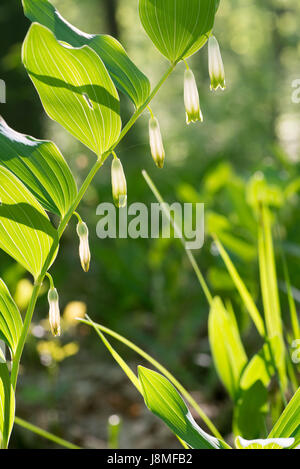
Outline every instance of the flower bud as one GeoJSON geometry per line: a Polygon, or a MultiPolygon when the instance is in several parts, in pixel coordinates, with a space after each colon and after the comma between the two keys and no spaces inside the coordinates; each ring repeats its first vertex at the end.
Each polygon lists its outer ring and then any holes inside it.
{"type": "Polygon", "coordinates": [[[151,152],[154,161],[158,168],[163,168],[165,156],[165,153],[163,144],[162,137],[158,120],[154,117],[152,117],[149,121],[149,133],[151,152]]]}
{"type": "Polygon", "coordinates": [[[185,71],[184,82],[184,99],[186,111],[186,121],[188,125],[192,122],[200,121],[203,122],[203,116],[200,108],[199,95],[194,74],[190,69],[185,71]]]}
{"type": "Polygon", "coordinates": [[[79,247],[79,254],[82,267],[84,271],[84,272],[88,272],[90,264],[91,257],[89,245],[89,231],[87,226],[85,222],[80,221],[77,225],[77,233],[79,237],[80,242],[79,247]]]}
{"type": "Polygon", "coordinates": [[[211,90],[216,90],[220,87],[223,91],[226,87],[225,82],[225,74],[224,67],[219,45],[217,40],[214,36],[210,36],[208,43],[209,65],[209,71],[211,82],[211,90]]]}
{"type": "Polygon", "coordinates": [[[54,288],[50,288],[48,293],[49,311],[49,320],[51,331],[54,337],[55,336],[59,336],[61,332],[60,323],[59,297],[58,296],[57,290],[54,288]]]}
{"type": "Polygon", "coordinates": [[[114,157],[112,164],[111,172],[112,190],[113,197],[116,207],[121,208],[125,207],[127,202],[127,185],[126,180],[121,161],[116,157],[114,157]]]}

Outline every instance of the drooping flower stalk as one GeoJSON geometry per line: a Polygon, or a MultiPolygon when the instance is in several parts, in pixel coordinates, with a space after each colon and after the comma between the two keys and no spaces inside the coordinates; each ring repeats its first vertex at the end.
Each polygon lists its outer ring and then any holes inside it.
{"type": "Polygon", "coordinates": [[[200,107],[199,95],[197,86],[194,74],[190,68],[185,71],[184,80],[184,98],[186,113],[186,120],[187,124],[199,121],[203,122],[203,116],[200,107]]]}
{"type": "Polygon", "coordinates": [[[114,202],[117,208],[121,208],[125,207],[127,202],[127,186],[126,179],[121,161],[117,157],[115,153],[113,153],[114,157],[112,162],[111,173],[112,191],[114,202]]]}
{"type": "Polygon", "coordinates": [[[217,40],[214,36],[210,36],[208,43],[209,68],[209,72],[211,81],[211,90],[216,90],[220,87],[223,91],[226,87],[225,80],[225,73],[224,66],[221,54],[219,45],[217,40]]]}
{"type": "Polygon", "coordinates": [[[77,225],[77,233],[79,237],[80,242],[79,247],[79,254],[82,267],[84,271],[84,272],[88,272],[90,265],[91,256],[89,244],[89,231],[87,226],[86,223],[81,220],[80,220],[77,225]]]}
{"type": "Polygon", "coordinates": [[[165,153],[160,127],[158,120],[154,116],[151,110],[151,117],[149,121],[149,136],[151,152],[152,157],[155,163],[158,168],[163,168],[164,164],[165,157],[165,153]]]}

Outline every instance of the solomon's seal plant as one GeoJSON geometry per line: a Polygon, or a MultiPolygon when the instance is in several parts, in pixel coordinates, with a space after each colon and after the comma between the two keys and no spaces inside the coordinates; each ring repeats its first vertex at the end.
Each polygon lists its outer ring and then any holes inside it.
{"type": "MultiPolygon", "coordinates": [[[[38,298],[46,275],[51,281],[48,295],[50,327],[54,335],[60,334],[60,318],[58,294],[49,271],[55,272],[55,260],[60,247],[60,241],[70,220],[74,215],[78,217],[79,255],[84,272],[88,270],[90,261],[87,227],[78,214],[77,209],[91,182],[108,158],[112,158],[111,175],[113,198],[117,207],[125,207],[127,199],[127,185],[122,163],[115,153],[116,148],[149,105],[178,64],[186,62],[184,97],[188,123],[202,119],[195,76],[187,64],[188,58],[204,47],[210,38],[209,57],[212,88],[225,87],[223,62],[215,39],[211,37],[220,0],[139,0],[139,14],[144,29],[156,47],[169,63],[158,83],[151,89],[150,82],[128,56],[124,48],[115,38],[105,35],[88,35],[67,22],[48,0],[22,0],[24,14],[32,22],[23,44],[22,61],[48,116],[57,122],[95,154],[88,175],[79,189],[67,162],[55,144],[18,133],[0,119],[0,247],[26,269],[33,277],[34,286],[24,321],[4,282],[0,279],[0,335],[9,348],[12,365],[10,370],[7,363],[0,363],[0,448],[7,448],[14,422],[36,432],[33,426],[15,417],[15,396],[21,358],[38,298]],[[131,100],[134,110],[130,120],[124,124],[121,120],[119,91],[131,100]],[[53,224],[48,214],[55,214],[59,219],[58,226],[53,224]]],[[[207,297],[210,308],[210,339],[217,368],[223,382],[235,403],[239,416],[236,431],[245,438],[243,422],[249,389],[259,378],[265,391],[272,376],[277,376],[284,400],[289,385],[284,354],[284,336],[277,297],[268,290],[268,281],[276,285],[270,233],[270,215],[267,206],[258,206],[261,223],[260,243],[262,282],[264,292],[265,322],[256,308],[228,257],[216,239],[219,249],[255,324],[264,342],[264,346],[254,359],[260,365],[255,367],[244,351],[233,315],[225,308],[221,299],[212,297],[189,250],[188,254],[207,297]],[[267,279],[264,270],[268,261],[272,267],[272,276],[267,279]]],[[[93,328],[143,396],[149,409],[162,419],[179,438],[184,447],[221,449],[229,447],[210,420],[185,389],[170,373],[143,351],[123,338],[95,323],[88,318],[85,322],[93,328]],[[106,335],[113,335],[146,358],[160,373],[140,367],[137,377],[108,342],[106,335]],[[194,421],[183,399],[193,406],[209,429],[210,434],[203,431],[194,421]]],[[[299,443],[299,390],[295,390],[294,395],[267,438],[294,438],[292,447],[299,443]]],[[[165,156],[158,122],[153,115],[149,125],[151,153],[156,164],[161,168],[165,156]]],[[[255,410],[264,408],[264,401],[255,403],[255,410]]],[[[75,446],[56,438],[56,441],[68,447],[75,446]]]]}

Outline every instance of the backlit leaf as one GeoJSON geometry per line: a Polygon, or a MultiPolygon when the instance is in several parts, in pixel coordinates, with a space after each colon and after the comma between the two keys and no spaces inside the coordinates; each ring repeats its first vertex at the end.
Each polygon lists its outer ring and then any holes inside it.
{"type": "Polygon", "coordinates": [[[101,59],[90,47],[84,46],[76,50],[69,45],[58,42],[50,30],[36,23],[31,26],[23,45],[23,61],[28,73],[34,84],[40,96],[43,106],[50,117],[58,122],[100,157],[105,152],[118,140],[121,128],[120,107],[118,94],[112,81],[101,59]]]}
{"type": "Polygon", "coordinates": [[[0,281],[0,339],[4,340],[8,346],[9,346],[13,353],[15,353],[21,333],[22,327],[22,319],[18,308],[10,294],[9,290],[1,278],[0,281]]]}
{"type": "Polygon", "coordinates": [[[173,385],[162,375],[149,369],[139,366],[138,369],[139,379],[141,383],[146,406],[153,412],[153,413],[164,421],[174,433],[191,447],[195,449],[225,449],[219,440],[209,435],[200,428],[194,420],[182,398],[173,385]]]}
{"type": "Polygon", "coordinates": [[[0,449],[4,449],[7,448],[13,424],[15,412],[15,399],[13,390],[11,385],[9,372],[6,363],[0,363],[0,449]]]}
{"type": "Polygon", "coordinates": [[[40,205],[26,187],[6,168],[0,166],[0,247],[28,270],[36,279],[40,273],[54,240],[57,236],[57,232],[51,224],[46,214],[40,205]]]}
{"type": "Polygon", "coordinates": [[[254,439],[265,435],[265,419],[269,409],[268,400],[268,388],[272,377],[275,373],[273,362],[270,351],[270,344],[265,344],[260,352],[253,357],[243,372],[240,382],[240,386],[239,397],[234,410],[234,434],[241,435],[248,439],[254,439]]]}
{"type": "Polygon", "coordinates": [[[247,358],[239,333],[236,323],[231,314],[227,312],[220,298],[216,297],[213,301],[211,306],[208,325],[209,329],[209,340],[216,368],[223,383],[233,399],[237,399],[241,374],[247,362],[247,358]]]}
{"type": "Polygon", "coordinates": [[[213,27],[217,4],[217,0],[139,0],[139,12],[141,21],[144,28],[151,40],[162,54],[173,63],[175,63],[195,53],[206,43],[209,34],[213,27]]]}
{"type": "Polygon", "coordinates": [[[45,26],[53,32],[58,40],[65,42],[74,47],[80,47],[87,45],[95,51],[102,60],[117,88],[126,94],[133,101],[137,108],[141,106],[146,100],[150,93],[150,83],[148,79],[135,65],[129,58],[121,44],[113,37],[106,35],[87,34],[76,28],[64,19],[49,1],[45,0],[23,0],[23,4],[25,15],[33,22],[37,22],[45,26]]]}
{"type": "Polygon", "coordinates": [[[64,216],[77,194],[77,190],[75,182],[71,172],[63,157],[56,146],[52,142],[37,140],[31,137],[19,133],[10,128],[0,117],[0,165],[6,167],[20,179],[33,194],[45,209],[59,215],[64,216]]]}
{"type": "Polygon", "coordinates": [[[284,438],[295,437],[295,446],[300,444],[300,387],[294,395],[270,433],[268,438],[284,438]]]}

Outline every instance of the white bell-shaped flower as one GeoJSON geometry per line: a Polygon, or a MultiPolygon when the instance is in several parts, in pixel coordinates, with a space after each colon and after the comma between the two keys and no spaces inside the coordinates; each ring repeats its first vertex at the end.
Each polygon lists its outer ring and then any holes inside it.
{"type": "Polygon", "coordinates": [[[80,242],[79,247],[79,254],[82,267],[85,272],[88,272],[90,265],[91,256],[90,252],[89,243],[89,231],[87,226],[85,222],[80,221],[77,225],[77,233],[79,237],[80,242]]]}
{"type": "Polygon", "coordinates": [[[112,191],[114,202],[117,208],[121,208],[125,207],[127,202],[127,186],[126,179],[121,161],[115,155],[112,164],[111,173],[112,191]]]}
{"type": "Polygon", "coordinates": [[[154,161],[158,168],[162,168],[164,164],[165,157],[165,153],[163,143],[162,137],[158,120],[154,117],[151,117],[149,121],[149,135],[151,151],[152,156],[154,161]]]}
{"type": "Polygon", "coordinates": [[[184,99],[186,111],[186,120],[187,124],[199,121],[203,122],[203,116],[200,107],[199,95],[196,82],[195,77],[193,73],[190,69],[185,70],[184,83],[184,99]]]}
{"type": "Polygon", "coordinates": [[[52,334],[56,337],[56,336],[60,336],[61,332],[60,322],[60,318],[59,299],[57,291],[55,288],[50,288],[48,293],[49,311],[49,321],[52,334]]]}
{"type": "Polygon", "coordinates": [[[209,71],[211,82],[211,90],[216,90],[220,87],[223,91],[226,87],[225,82],[225,75],[224,66],[221,54],[219,45],[217,40],[214,36],[210,36],[208,43],[209,67],[209,71]]]}

